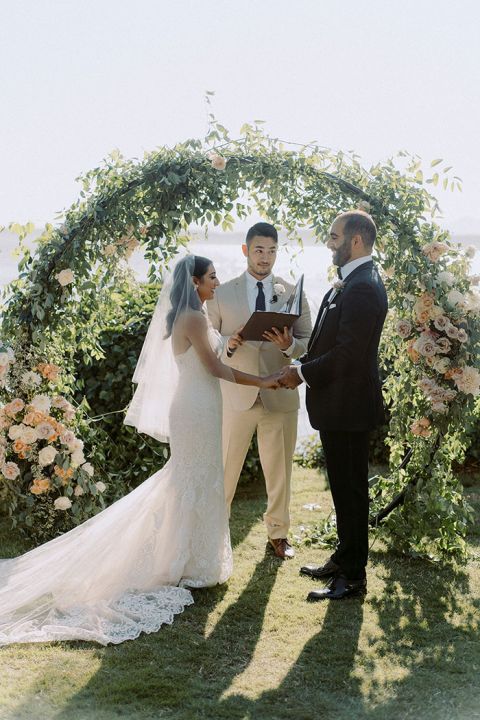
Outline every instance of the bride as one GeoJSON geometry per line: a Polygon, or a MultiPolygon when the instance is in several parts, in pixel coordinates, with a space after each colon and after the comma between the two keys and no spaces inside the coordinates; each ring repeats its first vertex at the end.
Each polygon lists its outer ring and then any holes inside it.
{"type": "Polygon", "coordinates": [[[220,362],[222,339],[209,323],[202,304],[213,297],[219,283],[211,260],[189,255],[177,263],[171,281],[164,285],[135,371],[134,382],[139,384],[124,422],[165,442],[169,438],[172,456],[166,465],[133,491],[75,529],[17,558],[0,560],[0,644],[80,639],[106,644],[135,638],[142,632],[155,632],[193,601],[190,589],[226,582],[232,571],[232,554],[224,492],[221,447],[221,396],[218,379],[266,388],[278,387],[275,378],[261,378],[232,369],[220,362]]]}

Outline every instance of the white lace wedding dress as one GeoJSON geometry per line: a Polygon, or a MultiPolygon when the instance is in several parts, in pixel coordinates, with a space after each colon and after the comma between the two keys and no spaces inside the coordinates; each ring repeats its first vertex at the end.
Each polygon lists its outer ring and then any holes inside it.
{"type": "Polygon", "coordinates": [[[224,493],[221,442],[221,395],[218,380],[208,373],[192,346],[177,358],[180,380],[170,414],[171,458],[165,466],[133,491],[97,515],[71,531],[17,558],[0,561],[0,644],[80,639],[105,644],[136,638],[141,632],[153,633],[194,601],[188,587],[203,587],[225,582],[232,572],[232,555],[224,493]]]}

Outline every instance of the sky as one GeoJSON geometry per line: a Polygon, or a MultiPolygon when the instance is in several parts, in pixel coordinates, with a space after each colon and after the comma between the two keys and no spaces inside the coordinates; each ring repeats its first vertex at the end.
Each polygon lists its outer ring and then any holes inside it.
{"type": "Polygon", "coordinates": [[[334,150],[356,150],[366,166],[406,149],[427,161],[444,157],[464,182],[463,194],[436,191],[449,228],[455,232],[480,234],[480,45],[478,35],[480,4],[475,0],[316,0],[39,0],[0,0],[0,224],[16,221],[43,224],[76,200],[80,189],[74,178],[95,166],[115,147],[128,157],[139,157],[161,145],[171,146],[190,137],[203,137],[206,131],[205,90],[215,91],[214,114],[237,137],[242,123],[262,118],[271,135],[299,143],[315,140],[334,150]]]}

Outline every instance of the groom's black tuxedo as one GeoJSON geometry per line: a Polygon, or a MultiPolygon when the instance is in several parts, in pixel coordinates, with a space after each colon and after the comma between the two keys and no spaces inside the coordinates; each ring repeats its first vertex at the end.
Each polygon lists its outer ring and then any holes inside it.
{"type": "Polygon", "coordinates": [[[383,406],[377,356],[380,337],[388,306],[385,288],[373,262],[367,262],[354,269],[345,280],[345,286],[332,300],[319,332],[317,330],[323,312],[328,305],[329,291],[323,300],[306,354],[302,359],[302,374],[308,386],[306,390],[306,402],[310,421],[313,427],[320,430],[365,431],[370,430],[383,421],[383,406]]]}
{"type": "Polygon", "coordinates": [[[332,558],[348,578],[354,580],[364,578],[368,552],[368,432],[383,421],[383,405],[377,357],[380,338],[388,307],[385,288],[373,262],[369,261],[355,268],[345,279],[343,288],[332,297],[330,290],[323,300],[306,354],[302,359],[301,372],[307,384],[306,404],[311,424],[320,431],[336,513],[339,544],[332,558]]]}

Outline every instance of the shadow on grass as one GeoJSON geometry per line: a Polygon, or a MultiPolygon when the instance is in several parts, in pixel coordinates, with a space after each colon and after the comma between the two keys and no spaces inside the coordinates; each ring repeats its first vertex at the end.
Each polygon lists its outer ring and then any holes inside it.
{"type": "MultiPolygon", "coordinates": [[[[465,612],[464,598],[470,594],[469,577],[466,571],[457,567],[439,567],[419,561],[392,558],[384,567],[385,588],[381,595],[370,600],[378,615],[378,623],[383,635],[374,641],[375,655],[379,655],[403,670],[399,677],[392,677],[388,693],[391,699],[381,703],[367,715],[372,718],[401,717],[431,718],[437,720],[448,718],[462,719],[480,717],[480,690],[478,634],[479,628],[478,599],[473,601],[473,610],[465,612]]],[[[373,698],[380,693],[382,681],[372,679],[369,694],[373,698]]]]}
{"type": "Polygon", "coordinates": [[[218,712],[221,695],[251,661],[262,629],[265,611],[280,563],[268,553],[259,563],[237,601],[228,607],[209,636],[205,638],[205,629],[209,615],[223,597],[226,587],[195,591],[195,605],[176,618],[172,626],[164,628],[159,632],[116,647],[107,647],[98,651],[102,661],[101,667],[80,692],[71,698],[68,704],[55,716],[56,720],[71,720],[75,718],[113,718],[122,716],[132,718],[211,718],[224,717],[218,712]]]}

